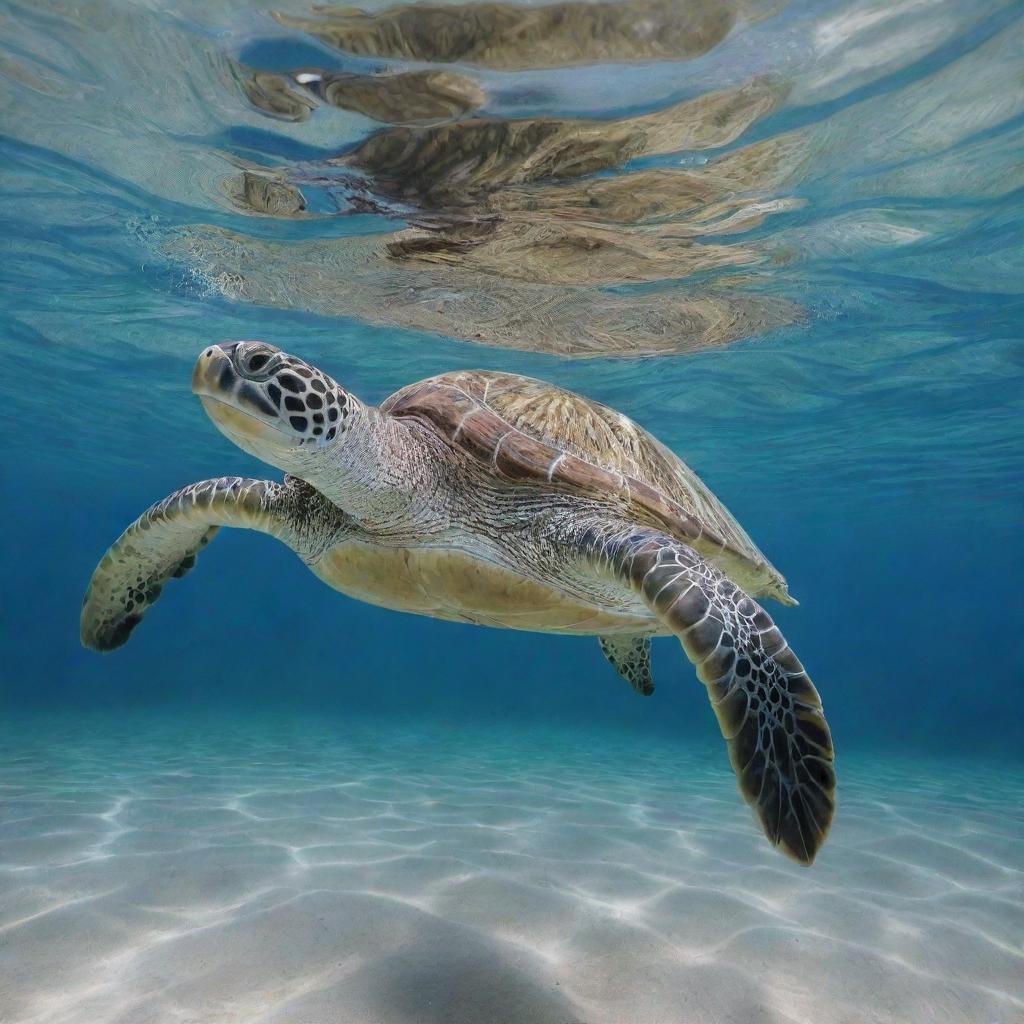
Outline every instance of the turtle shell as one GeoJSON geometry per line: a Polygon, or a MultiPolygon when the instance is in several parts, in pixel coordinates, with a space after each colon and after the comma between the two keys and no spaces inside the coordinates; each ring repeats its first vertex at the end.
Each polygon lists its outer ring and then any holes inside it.
{"type": "Polygon", "coordinates": [[[784,580],[725,507],[685,463],[638,424],[607,406],[539,380],[514,374],[477,370],[446,373],[405,387],[385,401],[380,410],[396,417],[418,419],[455,449],[511,484],[565,490],[625,505],[640,522],[657,526],[696,549],[754,596],[770,596],[792,605],[784,580]]]}

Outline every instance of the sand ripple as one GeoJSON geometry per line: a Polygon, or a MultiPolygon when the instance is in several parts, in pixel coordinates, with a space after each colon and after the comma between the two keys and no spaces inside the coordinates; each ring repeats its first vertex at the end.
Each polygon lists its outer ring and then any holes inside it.
{"type": "Polygon", "coordinates": [[[778,1022],[1005,1024],[1024,1019],[1024,816],[1018,800],[1024,768],[846,756],[840,810],[832,838],[812,870],[793,866],[768,849],[740,801],[717,748],[696,750],[638,738],[481,731],[376,723],[123,723],[121,719],[71,725],[35,722],[5,732],[0,763],[0,1019],[6,1024],[264,1024],[515,1024],[756,1024],[778,1022]]]}

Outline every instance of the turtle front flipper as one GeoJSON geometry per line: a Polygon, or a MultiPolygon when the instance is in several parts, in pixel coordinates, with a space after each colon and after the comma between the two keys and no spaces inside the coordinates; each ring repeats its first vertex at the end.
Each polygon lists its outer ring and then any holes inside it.
{"type": "Polygon", "coordinates": [[[640,596],[655,615],[676,635],[706,688],[725,740],[742,794],[753,807],[769,840],[793,859],[810,865],[828,833],[834,812],[835,775],[833,745],[819,696],[801,663],[767,613],[728,578],[687,545],[654,529],[639,529],[615,536],[587,539],[588,554],[597,568],[618,577],[640,596]]]}
{"type": "Polygon", "coordinates": [[[283,539],[289,528],[289,498],[294,497],[294,485],[234,477],[227,477],[194,483],[175,492],[151,507],[126,529],[106,553],[95,570],[85,596],[81,619],[81,641],[87,648],[107,652],[123,645],[169,579],[184,575],[195,563],[196,556],[222,526],[244,527],[265,532],[283,539]]]}

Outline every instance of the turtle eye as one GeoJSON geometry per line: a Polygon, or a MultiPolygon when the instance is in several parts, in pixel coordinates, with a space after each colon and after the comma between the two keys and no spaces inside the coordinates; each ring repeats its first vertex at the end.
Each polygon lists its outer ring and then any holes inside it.
{"type": "Polygon", "coordinates": [[[276,348],[261,342],[240,343],[236,348],[234,354],[234,360],[237,371],[242,375],[250,379],[267,379],[274,368],[275,358],[278,352],[276,348]]]}

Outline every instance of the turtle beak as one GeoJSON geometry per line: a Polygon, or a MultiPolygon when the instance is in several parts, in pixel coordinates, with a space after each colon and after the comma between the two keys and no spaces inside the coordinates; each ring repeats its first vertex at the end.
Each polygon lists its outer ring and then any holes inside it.
{"type": "Polygon", "coordinates": [[[199,357],[194,368],[192,378],[192,392],[200,397],[220,398],[231,393],[238,378],[234,370],[230,354],[223,346],[215,344],[204,350],[199,357]]]}
{"type": "Polygon", "coordinates": [[[278,348],[262,341],[236,341],[211,345],[200,354],[193,371],[192,390],[196,395],[218,398],[231,394],[257,404],[259,411],[267,415],[276,416],[276,409],[270,406],[264,409],[259,401],[262,389],[245,387],[246,382],[257,385],[265,383],[279,366],[282,356],[278,348]]]}
{"type": "Polygon", "coordinates": [[[238,347],[257,343],[237,342],[211,345],[200,354],[193,371],[192,390],[200,399],[208,415],[222,433],[244,450],[263,458],[268,446],[278,448],[292,441],[291,434],[275,406],[268,396],[264,384],[248,378],[238,370],[239,361],[244,364],[245,353],[238,347]]]}

